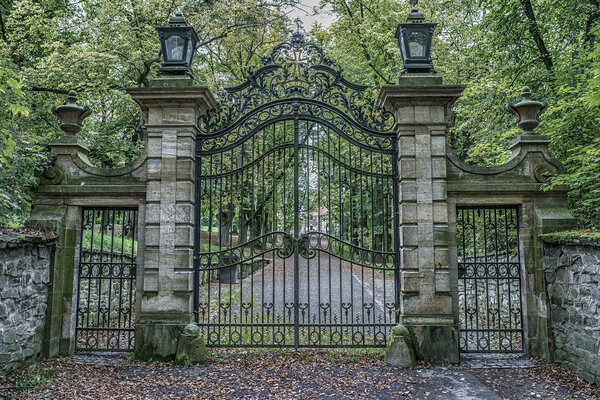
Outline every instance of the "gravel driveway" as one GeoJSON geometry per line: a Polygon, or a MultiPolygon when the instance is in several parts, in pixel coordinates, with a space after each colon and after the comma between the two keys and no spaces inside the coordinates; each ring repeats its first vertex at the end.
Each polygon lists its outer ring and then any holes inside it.
{"type": "MultiPolygon", "coordinates": [[[[278,327],[265,329],[244,328],[241,337],[234,333],[234,340],[251,341],[254,335],[261,340],[271,341],[277,335],[286,343],[293,340],[293,327],[297,317],[304,343],[311,344],[311,336],[315,344],[328,344],[331,336],[345,343],[358,345],[376,338],[384,343],[387,332],[394,323],[395,295],[393,274],[386,274],[381,271],[345,261],[324,252],[317,251],[315,257],[308,259],[298,256],[297,294],[295,288],[294,256],[283,260],[271,253],[264,257],[265,265],[243,279],[224,283],[214,282],[210,284],[210,303],[208,283],[200,287],[200,304],[210,304],[210,310],[200,315],[201,323],[209,315],[213,324],[272,324],[278,327]],[[294,315],[297,301],[298,315],[294,315]],[[316,325],[326,325],[321,330],[316,325]]],[[[217,335],[226,342],[230,334],[228,330],[217,335]]],[[[218,338],[215,333],[209,340],[218,338]]]]}

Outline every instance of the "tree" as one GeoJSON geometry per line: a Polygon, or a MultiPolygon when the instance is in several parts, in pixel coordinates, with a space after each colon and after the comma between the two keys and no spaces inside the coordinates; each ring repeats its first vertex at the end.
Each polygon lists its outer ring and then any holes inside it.
{"type": "MultiPolygon", "coordinates": [[[[600,6],[598,0],[585,0],[573,3],[536,0],[454,0],[443,2],[426,2],[420,6],[427,19],[438,23],[432,51],[437,71],[448,84],[464,84],[468,87],[454,107],[455,116],[450,138],[454,152],[468,162],[481,165],[498,165],[510,158],[509,145],[519,133],[512,118],[504,110],[504,104],[514,100],[523,86],[531,86],[539,99],[550,104],[538,132],[551,138],[551,151],[566,165],[567,173],[555,181],[564,183],[584,179],[577,173],[582,165],[594,165],[594,144],[600,135],[600,121],[597,117],[599,74],[588,54],[597,41],[600,6]]],[[[399,75],[399,56],[392,36],[398,23],[404,21],[409,11],[408,5],[384,0],[324,0],[321,5],[329,4],[338,18],[330,29],[314,28],[313,33],[356,80],[377,87],[383,83],[394,82],[399,75]]],[[[590,199],[598,197],[591,185],[581,183],[580,189],[570,192],[571,205],[583,224],[589,226],[600,226],[600,221],[590,199]]]]}
{"type": "MultiPolygon", "coordinates": [[[[86,0],[79,2],[40,0],[12,0],[1,3],[2,38],[5,42],[0,79],[12,85],[6,98],[13,111],[22,114],[29,108],[29,117],[14,119],[6,114],[0,115],[2,150],[7,153],[23,155],[8,163],[2,172],[9,171],[19,159],[39,173],[48,163],[48,155],[38,146],[52,140],[61,134],[55,117],[50,111],[52,106],[64,103],[64,97],[69,90],[77,90],[80,101],[91,106],[93,113],[78,136],[90,146],[90,160],[99,166],[118,167],[132,162],[142,152],[144,140],[139,108],[124,91],[127,87],[146,86],[156,75],[161,61],[160,48],[155,26],[166,24],[170,14],[179,9],[184,11],[189,23],[195,27],[201,38],[201,50],[195,66],[196,77],[216,89],[237,79],[231,72],[236,70],[239,75],[272,44],[287,35],[286,18],[281,9],[284,4],[291,4],[295,0],[257,1],[228,0],[217,2],[184,2],[180,0],[130,0],[126,1],[86,0]],[[9,72],[20,79],[8,79],[9,72]]],[[[12,214],[25,218],[30,194],[20,186],[3,180],[0,186],[6,193],[15,193],[14,197],[20,205],[2,213],[5,221],[12,214]]],[[[34,172],[26,178],[28,186],[35,186],[34,172]]],[[[24,173],[19,166],[17,173],[20,177],[24,173]]]]}

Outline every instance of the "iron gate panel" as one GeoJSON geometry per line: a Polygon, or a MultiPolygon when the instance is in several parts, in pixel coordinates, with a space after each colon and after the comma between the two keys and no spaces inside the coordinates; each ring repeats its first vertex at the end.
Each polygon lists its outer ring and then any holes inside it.
{"type": "Polygon", "coordinates": [[[343,79],[340,69],[315,46],[306,43],[297,32],[291,42],[276,47],[261,69],[249,73],[248,82],[228,90],[226,105],[204,119],[197,141],[197,183],[195,300],[198,324],[204,332],[208,346],[344,347],[354,346],[381,347],[386,345],[389,330],[396,324],[397,284],[396,188],[395,141],[391,130],[394,118],[364,102],[370,101],[363,86],[351,84],[343,79]]]}
{"type": "Polygon", "coordinates": [[[76,350],[93,351],[132,351],[134,343],[134,313],[136,289],[135,285],[137,262],[137,226],[138,210],[133,208],[84,208],[82,215],[82,226],[80,238],[77,296],[76,331],[76,350]]]}
{"type": "Polygon", "coordinates": [[[516,206],[474,206],[457,208],[457,232],[458,254],[460,345],[461,352],[511,353],[524,351],[524,339],[521,288],[521,267],[518,228],[518,210],[516,206]]]}

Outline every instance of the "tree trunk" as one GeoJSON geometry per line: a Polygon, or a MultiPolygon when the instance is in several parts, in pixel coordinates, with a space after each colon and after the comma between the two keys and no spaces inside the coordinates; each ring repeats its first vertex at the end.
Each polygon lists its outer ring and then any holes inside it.
{"type": "Polygon", "coordinates": [[[229,242],[230,234],[234,218],[234,210],[233,205],[231,202],[227,211],[221,211],[221,224],[219,232],[220,232],[220,239],[219,244],[223,247],[229,247],[229,242]]]}
{"type": "Polygon", "coordinates": [[[263,217],[262,213],[256,212],[255,212],[250,220],[248,221],[250,230],[250,241],[256,238],[261,235],[262,221],[262,217],[263,217]]]}
{"type": "Polygon", "coordinates": [[[240,228],[239,235],[238,244],[242,244],[246,243],[248,235],[248,222],[251,214],[251,210],[249,209],[242,209],[240,213],[240,228]]]}
{"type": "Polygon", "coordinates": [[[551,74],[551,80],[554,80],[553,75],[553,69],[554,67],[552,57],[548,50],[544,41],[541,35],[534,11],[530,0],[520,0],[525,12],[527,19],[529,30],[536,45],[540,54],[542,60],[546,68],[551,74]]]}

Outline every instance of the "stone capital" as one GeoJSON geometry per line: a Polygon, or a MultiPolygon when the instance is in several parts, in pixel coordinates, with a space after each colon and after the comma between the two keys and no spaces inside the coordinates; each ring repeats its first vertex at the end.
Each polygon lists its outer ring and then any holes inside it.
{"type": "Polygon", "coordinates": [[[163,86],[156,84],[149,87],[135,88],[131,88],[127,90],[132,99],[137,102],[145,113],[152,108],[160,108],[187,107],[192,106],[200,115],[217,108],[217,103],[209,89],[206,87],[192,85],[193,80],[186,84],[173,85],[169,83],[166,79],[163,86]]]}
{"type": "Polygon", "coordinates": [[[87,156],[89,152],[88,147],[84,144],[82,140],[77,137],[73,135],[68,135],[64,134],[47,145],[53,155],[74,155],[77,153],[83,154],[87,156]]]}
{"type": "Polygon", "coordinates": [[[437,106],[450,107],[460,96],[465,88],[465,86],[459,85],[443,85],[438,77],[434,76],[429,78],[423,77],[416,78],[414,77],[402,77],[399,85],[382,86],[378,97],[377,104],[383,107],[387,110],[394,112],[400,108],[410,106],[437,106]]]}

